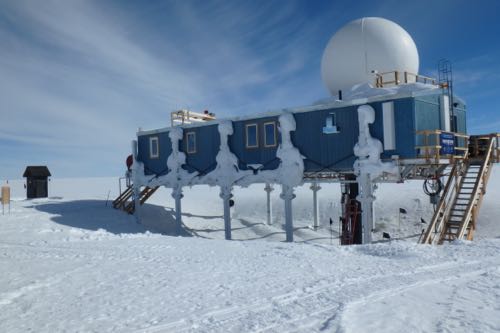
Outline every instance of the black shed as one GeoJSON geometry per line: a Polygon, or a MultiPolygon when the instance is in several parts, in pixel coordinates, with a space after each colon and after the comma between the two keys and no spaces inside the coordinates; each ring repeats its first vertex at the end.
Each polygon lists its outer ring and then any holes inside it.
{"type": "Polygon", "coordinates": [[[46,166],[28,166],[22,176],[27,178],[27,199],[36,198],[41,198],[48,197],[48,178],[52,175],[46,166]]]}

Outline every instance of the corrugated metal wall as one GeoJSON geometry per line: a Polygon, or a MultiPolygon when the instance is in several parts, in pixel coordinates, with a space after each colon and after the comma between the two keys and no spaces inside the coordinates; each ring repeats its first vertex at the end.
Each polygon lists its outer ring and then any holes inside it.
{"type": "Polygon", "coordinates": [[[347,107],[327,109],[327,110],[305,112],[295,114],[297,126],[297,130],[292,133],[292,139],[294,144],[306,158],[304,161],[306,171],[311,172],[335,170],[352,169],[355,158],[353,154],[353,149],[358,137],[358,118],[355,105],[347,107]],[[339,133],[329,134],[323,134],[323,127],[325,127],[327,118],[331,113],[335,114],[336,123],[339,133]]]}
{"type": "Polygon", "coordinates": [[[180,151],[186,152],[186,164],[184,167],[187,171],[192,172],[197,171],[201,176],[213,170],[216,166],[216,156],[219,150],[220,142],[220,137],[216,124],[208,125],[184,129],[184,136],[180,143],[180,151]],[[186,134],[192,132],[196,133],[196,153],[187,153],[186,134]]]}
{"type": "MultiPolygon", "coordinates": [[[[358,139],[358,118],[357,109],[359,105],[345,107],[295,113],[297,128],[291,135],[293,143],[301,152],[305,158],[305,171],[312,172],[333,170],[336,171],[351,170],[355,159],[353,148],[358,139]],[[335,123],[339,133],[329,134],[323,133],[327,117],[335,113],[335,123]]],[[[383,117],[383,103],[394,103],[395,149],[383,151],[382,157],[387,159],[394,155],[404,158],[416,158],[415,144],[422,144],[421,139],[414,132],[418,130],[442,129],[440,113],[439,94],[410,98],[406,98],[369,103],[376,111],[375,123],[369,126],[372,136],[383,142],[384,138],[383,117]]],[[[234,134],[228,139],[230,148],[240,161],[239,166],[242,170],[249,169],[248,164],[261,164],[264,170],[276,169],[280,164],[276,156],[277,147],[264,147],[264,123],[273,122],[278,126],[278,116],[247,120],[233,121],[234,134]],[[246,128],[247,124],[258,124],[259,148],[246,148],[246,128]]],[[[190,172],[196,171],[205,174],[213,170],[217,164],[215,158],[219,150],[220,138],[216,123],[202,126],[184,129],[184,138],[180,143],[180,150],[186,153],[186,132],[196,132],[196,153],[187,154],[187,164],[184,168],[190,172]]],[[[139,159],[146,164],[146,174],[164,174],[166,170],[166,162],[172,148],[166,131],[158,134],[142,135],[138,138],[139,159]],[[156,159],[149,158],[149,140],[150,136],[158,136],[160,156],[156,159]]],[[[465,106],[461,104],[456,109],[459,130],[465,132],[465,106]]],[[[277,142],[280,143],[280,134],[277,130],[277,142]]]]}
{"type": "Polygon", "coordinates": [[[403,99],[390,100],[381,102],[369,103],[374,108],[376,113],[375,118],[375,123],[370,127],[372,136],[378,138],[384,145],[383,124],[383,103],[394,103],[395,133],[395,139],[396,149],[386,150],[385,149],[381,157],[387,159],[394,155],[397,155],[401,158],[413,158],[416,156],[415,145],[415,103],[414,98],[401,98],[403,99]]]}
{"type": "Polygon", "coordinates": [[[279,161],[276,157],[277,146],[275,147],[264,147],[264,123],[271,122],[275,122],[276,126],[277,139],[277,143],[280,144],[280,135],[278,129],[278,117],[266,117],[252,120],[238,121],[233,122],[234,134],[230,137],[229,142],[230,149],[239,158],[239,168],[242,170],[249,170],[248,164],[261,164],[263,170],[269,170],[276,169],[279,165],[279,161]],[[258,128],[258,148],[246,148],[246,125],[250,124],[257,124],[258,128]]]}
{"type": "Polygon", "coordinates": [[[138,155],[137,159],[145,164],[145,175],[162,175],[167,173],[167,159],[171,152],[171,142],[168,136],[168,132],[163,132],[158,134],[148,135],[143,135],[138,137],[138,155]],[[150,137],[155,137],[155,136],[159,138],[159,158],[150,158],[150,137]]]}

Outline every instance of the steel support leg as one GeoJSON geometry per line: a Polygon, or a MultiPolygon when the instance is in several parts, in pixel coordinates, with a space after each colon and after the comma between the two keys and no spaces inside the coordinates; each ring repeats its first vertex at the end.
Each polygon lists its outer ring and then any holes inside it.
{"type": "Polygon", "coordinates": [[[266,186],[264,189],[266,192],[266,200],[267,206],[266,213],[267,225],[272,225],[272,208],[271,193],[274,189],[271,184],[267,183],[266,182],[266,186]]]}
{"type": "Polygon", "coordinates": [[[183,197],[183,192],[181,187],[179,187],[173,189],[172,194],[171,194],[175,201],[175,230],[177,235],[180,235],[182,232],[182,210],[181,201],[183,197]]]}
{"type": "Polygon", "coordinates": [[[231,221],[230,200],[233,197],[232,192],[232,188],[230,187],[221,187],[220,196],[223,201],[224,217],[224,218],[225,239],[230,241],[232,237],[231,232],[231,221]]]}
{"type": "Polygon", "coordinates": [[[310,187],[310,188],[313,192],[313,227],[315,231],[319,226],[319,201],[318,203],[317,193],[321,188],[315,181],[310,187]]]}
{"type": "Polygon", "coordinates": [[[286,242],[293,242],[293,222],[292,205],[292,201],[295,197],[293,188],[282,184],[282,192],[280,196],[284,201],[285,207],[285,222],[286,242]]]}

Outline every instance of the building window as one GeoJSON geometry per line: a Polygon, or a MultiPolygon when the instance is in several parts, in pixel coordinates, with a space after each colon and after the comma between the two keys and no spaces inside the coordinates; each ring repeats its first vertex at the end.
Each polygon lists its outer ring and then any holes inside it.
{"type": "Polygon", "coordinates": [[[276,126],[275,122],[266,122],[268,123],[264,123],[264,146],[267,147],[276,147],[277,143],[276,132],[276,126]]]}
{"type": "Polygon", "coordinates": [[[334,134],[339,133],[339,129],[337,125],[336,118],[336,114],[332,112],[327,115],[325,125],[323,128],[323,134],[334,134]]]}
{"type": "Polygon", "coordinates": [[[149,149],[150,154],[150,158],[158,158],[159,156],[159,141],[157,136],[153,137],[150,137],[149,144],[149,145],[150,151],[149,149]]]}
{"type": "Polygon", "coordinates": [[[247,124],[246,127],[246,148],[257,148],[258,146],[258,128],[257,124],[247,124]]]}
{"type": "Polygon", "coordinates": [[[186,151],[188,154],[192,154],[196,153],[196,133],[194,132],[188,132],[186,135],[186,151]]]}

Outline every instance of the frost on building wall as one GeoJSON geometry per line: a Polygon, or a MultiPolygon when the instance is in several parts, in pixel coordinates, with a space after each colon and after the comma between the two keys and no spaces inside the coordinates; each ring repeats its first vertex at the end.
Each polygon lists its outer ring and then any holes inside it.
{"type": "Polygon", "coordinates": [[[229,136],[233,134],[233,127],[231,121],[226,120],[219,122],[218,129],[220,137],[220,144],[219,151],[216,157],[217,164],[214,170],[201,179],[200,182],[208,184],[211,186],[220,185],[218,186],[230,188],[239,180],[252,174],[252,171],[243,171],[238,168],[238,158],[230,150],[228,143],[229,136]]]}

